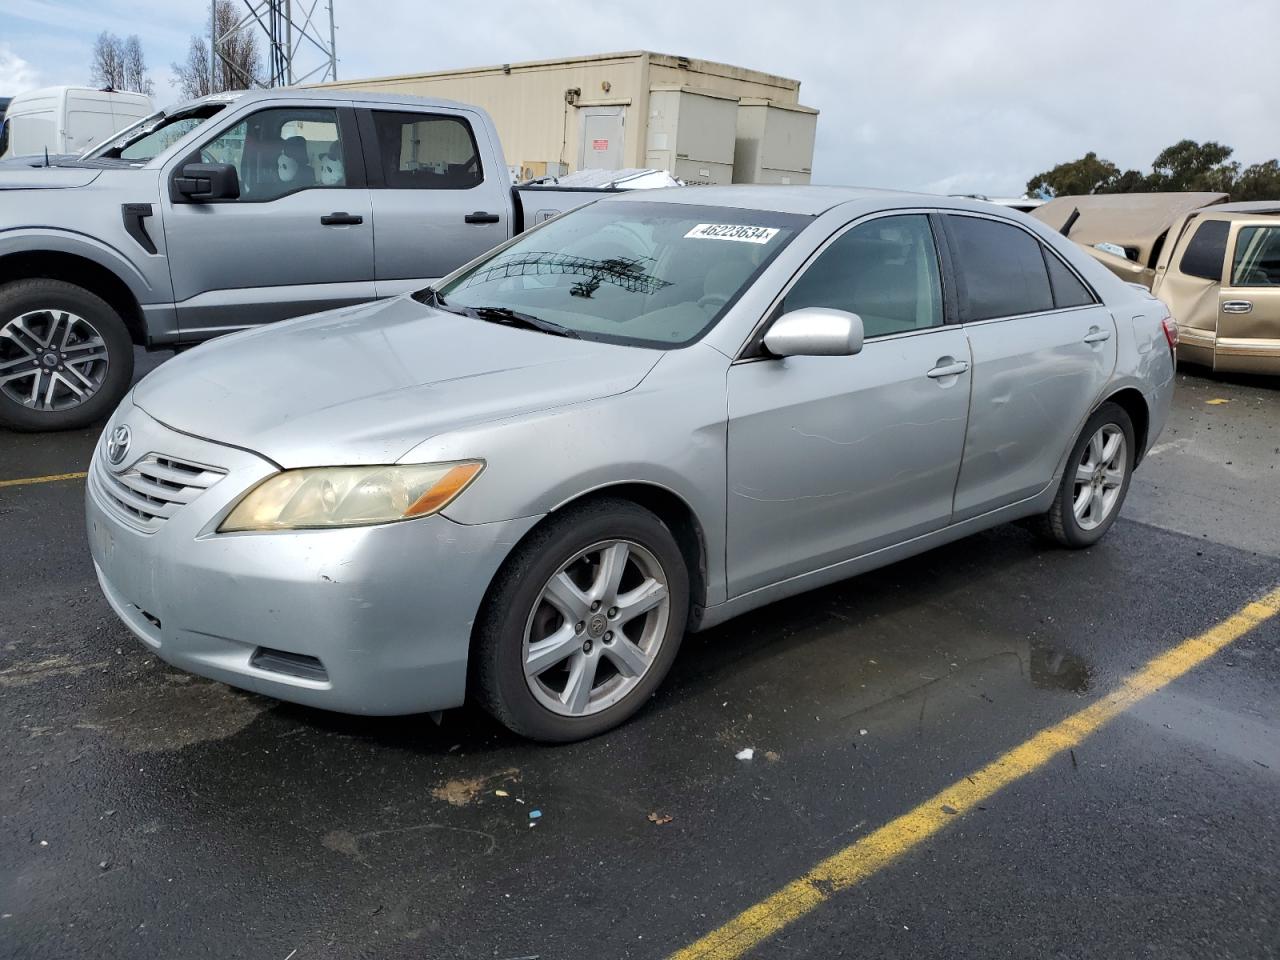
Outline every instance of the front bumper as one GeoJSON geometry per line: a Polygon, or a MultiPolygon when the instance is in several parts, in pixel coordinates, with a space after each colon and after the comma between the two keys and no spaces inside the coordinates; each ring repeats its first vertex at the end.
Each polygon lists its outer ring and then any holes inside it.
{"type": "Polygon", "coordinates": [[[470,631],[487,586],[513,544],[536,522],[536,518],[467,526],[438,516],[374,527],[217,535],[214,530],[244,492],[277,469],[274,464],[251,453],[172,431],[126,401],[113,417],[95,451],[85,496],[88,536],[98,578],[108,602],[128,627],[162,659],[180,668],[268,696],[351,714],[403,714],[454,707],[464,701],[470,631]],[[141,519],[120,506],[115,480],[152,454],[174,461],[208,465],[227,471],[159,521],[141,519]],[[108,466],[104,454],[105,438],[122,422],[132,429],[131,450],[119,467],[108,466]]]}

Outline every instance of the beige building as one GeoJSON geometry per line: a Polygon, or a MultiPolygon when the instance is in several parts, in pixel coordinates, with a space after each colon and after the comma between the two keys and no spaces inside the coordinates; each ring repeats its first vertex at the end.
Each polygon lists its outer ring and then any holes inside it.
{"type": "Polygon", "coordinates": [[[341,81],[336,86],[445,98],[480,105],[492,115],[514,174],[523,178],[588,169],[661,168],[691,183],[809,183],[818,110],[799,104],[799,81],[744,68],[702,60],[640,51],[417,74],[341,81]]]}

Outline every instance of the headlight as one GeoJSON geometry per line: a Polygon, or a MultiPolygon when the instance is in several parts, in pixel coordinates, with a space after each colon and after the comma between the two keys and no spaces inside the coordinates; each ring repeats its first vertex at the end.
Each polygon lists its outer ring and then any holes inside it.
{"type": "Polygon", "coordinates": [[[219,527],[218,532],[342,527],[381,524],[423,516],[439,511],[467,488],[484,467],[482,460],[456,463],[309,468],[289,470],[271,476],[245,495],[219,527]]]}

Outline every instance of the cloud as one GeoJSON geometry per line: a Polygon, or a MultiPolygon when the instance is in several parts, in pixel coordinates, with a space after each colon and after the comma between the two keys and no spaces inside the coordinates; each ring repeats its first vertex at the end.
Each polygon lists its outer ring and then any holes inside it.
{"type": "Polygon", "coordinates": [[[40,75],[32,65],[12,51],[7,44],[0,43],[0,89],[7,97],[41,86],[40,75]]]}

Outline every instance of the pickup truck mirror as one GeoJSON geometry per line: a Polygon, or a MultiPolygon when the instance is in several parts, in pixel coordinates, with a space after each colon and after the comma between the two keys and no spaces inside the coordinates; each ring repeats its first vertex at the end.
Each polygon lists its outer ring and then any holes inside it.
{"type": "Polygon", "coordinates": [[[795,356],[847,356],[859,353],[863,347],[864,327],[862,319],[856,314],[840,310],[820,307],[805,307],[786,313],[775,321],[764,337],[763,344],[770,354],[778,357],[795,356]]]}
{"type": "Polygon", "coordinates": [[[174,179],[174,188],[178,194],[191,201],[201,201],[240,198],[240,188],[237,169],[234,165],[213,163],[188,163],[181,168],[179,176],[174,179]]]}

